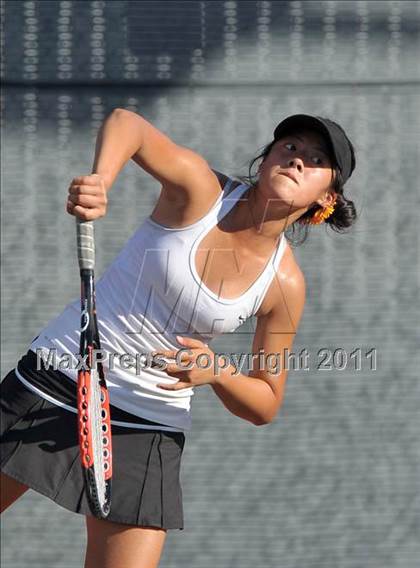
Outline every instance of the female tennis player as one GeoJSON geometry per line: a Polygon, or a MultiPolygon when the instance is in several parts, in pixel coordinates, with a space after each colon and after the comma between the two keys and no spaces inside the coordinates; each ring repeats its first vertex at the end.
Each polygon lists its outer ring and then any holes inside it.
{"type": "Polygon", "coordinates": [[[355,167],[354,148],[340,125],[328,119],[306,115],[290,115],[275,128],[273,139],[251,163],[248,177],[241,181],[212,170],[205,159],[193,151],[178,145],[138,114],[118,108],[107,117],[99,131],[92,174],[74,178],[70,183],[66,211],[82,220],[96,220],[106,214],[108,192],[127,160],[132,159],[161,184],[161,192],[155,207],[97,282],[96,295],[102,358],[111,402],[113,457],[113,484],[111,512],[105,521],[90,514],[83,483],[77,438],[76,389],[80,318],[79,299],[72,302],[38,334],[23,357],[2,383],[1,510],[6,509],[30,487],[67,509],[86,516],[87,531],[86,568],[154,568],[158,565],[168,529],[184,529],[180,468],[186,433],[190,428],[190,401],[196,387],[209,384],[228,411],[256,426],[271,423],[283,402],[287,372],[284,356],[292,347],[305,304],[305,281],[285,234],[300,226],[306,232],[309,226],[326,223],[339,232],[348,228],[356,218],[354,204],[344,196],[343,187],[355,167]],[[244,353],[233,357],[211,350],[210,339],[235,330],[252,315],[257,318],[248,373],[243,370],[244,353]],[[253,177],[252,166],[258,162],[258,173],[253,177]]]}

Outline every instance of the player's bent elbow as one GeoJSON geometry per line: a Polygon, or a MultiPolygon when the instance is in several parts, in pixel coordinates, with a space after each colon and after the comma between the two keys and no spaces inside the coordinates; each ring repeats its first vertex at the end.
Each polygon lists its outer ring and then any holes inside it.
{"type": "Polygon", "coordinates": [[[269,424],[274,420],[270,419],[260,419],[262,420],[255,421],[252,423],[256,426],[264,426],[269,424]]]}
{"type": "Polygon", "coordinates": [[[273,422],[277,416],[279,409],[276,405],[276,408],[265,414],[257,417],[252,421],[254,425],[258,426],[262,426],[267,425],[273,422]]]}
{"type": "MultiPolygon", "coordinates": [[[[125,114],[132,113],[132,111],[130,111],[121,107],[117,107],[112,110],[112,114],[125,114]]],[[[134,112],[133,114],[135,114],[134,112]]]]}
{"type": "Polygon", "coordinates": [[[132,120],[135,119],[137,120],[142,119],[142,116],[138,113],[132,111],[121,107],[117,107],[112,110],[110,114],[114,116],[115,117],[119,117],[121,118],[126,117],[126,118],[130,117],[132,120]]]}
{"type": "Polygon", "coordinates": [[[253,425],[258,426],[262,426],[266,425],[270,423],[270,421],[264,420],[255,420],[254,422],[253,420],[253,425]]]}
{"type": "Polygon", "coordinates": [[[272,422],[274,418],[274,416],[272,417],[267,417],[261,416],[253,419],[252,422],[255,426],[263,426],[268,424],[272,422]]]}

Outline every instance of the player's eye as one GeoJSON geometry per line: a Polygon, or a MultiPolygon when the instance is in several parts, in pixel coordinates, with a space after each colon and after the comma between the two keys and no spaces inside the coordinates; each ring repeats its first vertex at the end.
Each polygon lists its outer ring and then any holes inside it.
{"type": "Polygon", "coordinates": [[[315,164],[317,165],[321,165],[323,162],[322,158],[321,158],[318,156],[314,156],[312,159],[315,164]]]}
{"type": "MultiPolygon", "coordinates": [[[[311,158],[311,159],[315,165],[322,165],[324,162],[323,158],[318,155],[316,155],[311,158]]],[[[297,150],[296,146],[294,143],[290,142],[286,142],[284,145],[288,150],[293,152],[297,150]]]]}

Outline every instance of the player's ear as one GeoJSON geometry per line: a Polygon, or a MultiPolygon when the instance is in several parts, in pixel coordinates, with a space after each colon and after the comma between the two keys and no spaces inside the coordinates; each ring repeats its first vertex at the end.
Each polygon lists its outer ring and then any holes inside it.
{"type": "Polygon", "coordinates": [[[330,189],[322,196],[318,199],[316,201],[318,204],[325,208],[326,207],[332,205],[335,200],[336,196],[336,192],[330,189]]]}

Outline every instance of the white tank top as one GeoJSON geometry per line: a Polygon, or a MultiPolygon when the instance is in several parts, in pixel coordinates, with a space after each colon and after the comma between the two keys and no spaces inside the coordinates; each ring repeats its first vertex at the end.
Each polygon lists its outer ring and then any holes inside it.
{"type": "MultiPolygon", "coordinates": [[[[179,381],[162,370],[147,365],[142,368],[123,368],[119,356],[125,354],[137,356],[161,349],[176,350],[181,348],[175,335],[197,338],[207,343],[216,336],[233,331],[257,311],[276,272],[286,245],[284,233],[269,261],[256,281],[239,297],[232,299],[221,298],[202,283],[197,273],[194,260],[197,247],[204,237],[231,209],[249,187],[226,177],[227,181],[215,204],[205,216],[191,225],[181,228],[168,228],[147,217],[95,285],[98,323],[102,351],[106,356],[104,367],[111,403],[129,413],[162,424],[175,431],[182,431],[191,429],[190,401],[194,391],[193,387],[176,391],[166,391],[155,386],[160,383],[172,384],[179,381]]],[[[78,299],[66,306],[63,312],[44,328],[30,346],[33,351],[43,352],[45,357],[54,352],[57,361],[61,361],[64,354],[77,354],[79,349],[80,303],[78,299]]],[[[60,371],[77,382],[77,369],[60,367],[60,371]]]]}

